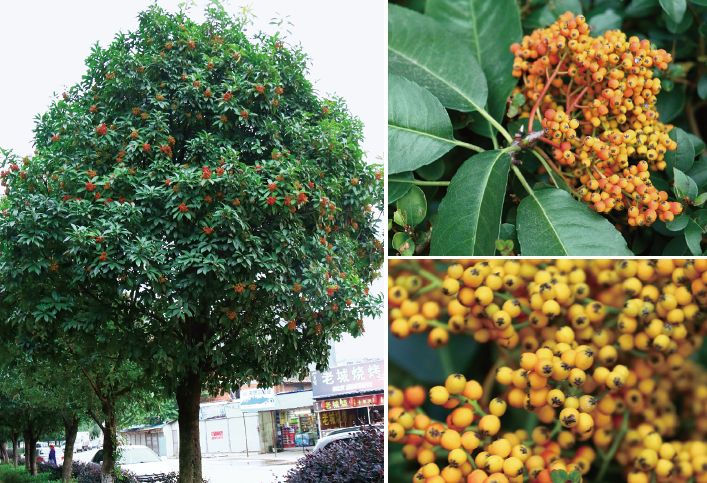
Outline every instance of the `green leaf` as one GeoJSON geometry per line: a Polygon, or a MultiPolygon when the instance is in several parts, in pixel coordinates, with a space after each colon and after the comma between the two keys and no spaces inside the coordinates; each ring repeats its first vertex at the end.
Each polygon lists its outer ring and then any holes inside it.
{"type": "Polygon", "coordinates": [[[694,148],[696,156],[702,154],[705,148],[705,144],[703,140],[699,137],[695,135],[690,132],[686,132],[686,133],[692,144],[694,148]]]}
{"type": "Polygon", "coordinates": [[[566,482],[568,478],[568,473],[564,470],[559,469],[557,470],[553,470],[550,474],[552,483],[566,483],[566,482]]]}
{"type": "Polygon", "coordinates": [[[705,193],[702,193],[696,197],[693,203],[696,206],[702,206],[707,200],[707,192],[703,192],[705,193]]]}
{"type": "Polygon", "coordinates": [[[702,229],[694,220],[690,219],[689,222],[684,231],[685,241],[692,255],[701,255],[702,253],[701,245],[702,237],[702,229]]]}
{"type": "Polygon", "coordinates": [[[433,162],[455,146],[451,121],[444,107],[430,92],[411,81],[395,75],[389,75],[388,84],[388,145],[389,161],[388,168],[390,174],[411,171],[433,162]]]}
{"type": "Polygon", "coordinates": [[[685,131],[677,127],[675,127],[671,130],[669,135],[672,140],[676,141],[677,147],[675,151],[668,151],[665,155],[665,159],[668,167],[677,168],[684,172],[690,170],[694,164],[695,150],[691,139],[685,131]]]}
{"type": "Polygon", "coordinates": [[[622,22],[622,17],[613,9],[610,8],[589,18],[589,22],[591,29],[593,35],[601,34],[609,30],[620,29],[622,22]]]}
{"type": "Polygon", "coordinates": [[[404,226],[415,226],[422,222],[425,219],[427,211],[427,202],[423,191],[417,186],[413,185],[406,195],[399,199],[396,204],[397,208],[400,213],[402,224],[404,226]]]}
{"type": "Polygon", "coordinates": [[[681,85],[676,87],[669,92],[662,91],[657,97],[656,107],[659,113],[660,121],[667,123],[671,121],[683,112],[685,101],[685,86],[681,85]]]}
{"type": "Polygon", "coordinates": [[[457,36],[435,20],[405,8],[389,3],[388,30],[388,62],[389,72],[403,76],[417,83],[435,95],[445,107],[465,112],[478,110],[486,104],[488,91],[485,77],[470,48],[459,42],[457,36]]]}
{"type": "Polygon", "coordinates": [[[410,190],[413,185],[414,184],[403,181],[408,180],[412,181],[414,177],[412,172],[405,172],[401,173],[397,173],[394,177],[388,177],[388,202],[390,205],[402,197],[410,190]]]}
{"type": "Polygon", "coordinates": [[[694,180],[677,168],[673,168],[674,174],[674,190],[676,197],[681,199],[686,197],[691,200],[697,197],[698,193],[698,187],[694,180]]]}
{"type": "Polygon", "coordinates": [[[657,0],[633,0],[624,11],[624,15],[627,17],[644,17],[652,13],[659,5],[657,0]]]}
{"type": "Polygon", "coordinates": [[[398,251],[402,256],[412,256],[414,253],[415,245],[413,240],[411,236],[403,232],[399,232],[394,234],[391,242],[394,249],[398,251]]]}
{"type": "Polygon", "coordinates": [[[693,22],[693,15],[685,15],[680,23],[675,22],[665,13],[663,13],[664,18],[667,30],[672,33],[677,34],[683,33],[687,31],[691,26],[693,22]]]}
{"type": "Polygon", "coordinates": [[[452,179],[446,195],[441,201],[435,225],[433,226],[430,255],[452,255],[457,256],[476,255],[493,256],[495,252],[495,242],[498,237],[510,163],[510,155],[504,151],[494,150],[475,155],[464,162],[452,179]]]}
{"type": "Polygon", "coordinates": [[[513,56],[509,49],[510,44],[521,41],[522,33],[519,9],[515,0],[427,0],[426,14],[436,19],[443,25],[456,33],[457,41],[470,46],[485,75],[488,87],[488,112],[497,120],[501,119],[505,110],[506,101],[518,80],[512,76],[513,56]]]}
{"type": "Polygon", "coordinates": [[[665,12],[674,22],[679,24],[683,19],[687,7],[686,0],[659,0],[660,5],[665,12]]]}
{"type": "Polygon", "coordinates": [[[664,224],[666,228],[671,231],[680,231],[684,229],[687,225],[689,221],[689,218],[686,213],[682,213],[671,221],[664,224]]]}
{"type": "Polygon", "coordinates": [[[706,99],[707,97],[707,74],[703,74],[699,79],[697,86],[697,90],[698,94],[701,99],[706,99]]]}
{"type": "Polygon", "coordinates": [[[524,26],[531,29],[541,27],[543,28],[552,23],[562,14],[568,10],[575,14],[582,14],[582,5],[580,0],[552,0],[540,8],[533,11],[524,21],[524,26]]]}
{"type": "Polygon", "coordinates": [[[567,192],[557,189],[543,189],[535,191],[524,198],[518,207],[517,222],[517,230],[522,256],[599,255],[631,255],[622,236],[607,219],[593,211],[585,204],[576,200],[567,192]]]}

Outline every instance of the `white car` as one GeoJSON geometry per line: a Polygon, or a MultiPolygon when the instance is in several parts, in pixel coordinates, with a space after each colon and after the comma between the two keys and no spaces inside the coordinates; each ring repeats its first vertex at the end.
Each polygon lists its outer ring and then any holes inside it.
{"type": "MultiPolygon", "coordinates": [[[[143,445],[121,445],[118,450],[119,456],[117,464],[121,469],[129,471],[140,477],[155,477],[165,475],[171,471],[166,462],[151,449],[143,445]]],[[[92,462],[97,464],[101,464],[103,460],[103,450],[99,449],[93,457],[92,462]]]]}
{"type": "Polygon", "coordinates": [[[355,427],[345,428],[333,431],[326,436],[319,439],[314,447],[313,452],[317,452],[320,451],[330,444],[335,441],[343,440],[352,438],[361,432],[359,428],[355,427]]]}

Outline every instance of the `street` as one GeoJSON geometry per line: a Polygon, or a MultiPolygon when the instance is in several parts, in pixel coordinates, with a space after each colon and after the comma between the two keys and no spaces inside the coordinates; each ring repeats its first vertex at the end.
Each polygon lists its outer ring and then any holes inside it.
{"type": "MultiPolygon", "coordinates": [[[[249,458],[243,453],[233,453],[216,457],[203,457],[202,461],[203,477],[211,483],[231,483],[235,481],[244,481],[255,483],[271,483],[276,481],[287,473],[289,469],[293,467],[297,459],[304,455],[301,451],[288,452],[262,455],[251,453],[249,458]]],[[[77,461],[89,462],[98,450],[94,449],[86,451],[75,453],[73,458],[77,461]]],[[[170,458],[165,461],[171,470],[178,471],[178,458],[170,458]]]]}

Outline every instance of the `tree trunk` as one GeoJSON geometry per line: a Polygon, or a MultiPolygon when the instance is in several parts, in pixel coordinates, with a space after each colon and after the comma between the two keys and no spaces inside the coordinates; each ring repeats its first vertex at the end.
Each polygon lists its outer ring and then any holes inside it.
{"type": "Polygon", "coordinates": [[[13,454],[13,464],[16,468],[17,467],[19,458],[18,451],[19,450],[18,445],[19,447],[18,442],[19,435],[15,432],[14,431],[11,435],[12,440],[13,454]]]}
{"type": "Polygon", "coordinates": [[[201,375],[197,373],[190,373],[181,379],[177,387],[176,396],[179,413],[178,417],[179,431],[179,483],[202,483],[202,471],[199,432],[199,417],[201,386],[201,375]]]}
{"type": "Polygon", "coordinates": [[[66,483],[70,482],[72,475],[73,454],[75,441],[77,434],[79,422],[79,418],[74,414],[64,418],[65,438],[64,459],[62,469],[62,481],[66,483]]]}
{"type": "Polygon", "coordinates": [[[0,442],[0,453],[2,458],[2,462],[5,464],[9,464],[9,458],[7,450],[7,445],[5,441],[1,441],[3,442],[0,442]]]}
{"type": "Polygon", "coordinates": [[[25,451],[25,466],[28,472],[33,475],[37,476],[36,448],[37,438],[31,425],[24,431],[25,451]]]}
{"type": "Polygon", "coordinates": [[[101,468],[101,483],[113,483],[113,472],[116,464],[115,457],[117,443],[116,432],[117,427],[116,424],[115,409],[112,403],[103,401],[102,405],[103,415],[105,419],[102,429],[103,435],[103,460],[101,468]]]}

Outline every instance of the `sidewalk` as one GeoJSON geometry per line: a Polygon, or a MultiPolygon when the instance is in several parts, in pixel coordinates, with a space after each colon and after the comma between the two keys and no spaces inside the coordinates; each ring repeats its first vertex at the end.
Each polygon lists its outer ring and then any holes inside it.
{"type": "Polygon", "coordinates": [[[307,447],[303,452],[303,448],[290,448],[283,450],[278,450],[278,454],[272,453],[266,453],[262,454],[258,452],[250,452],[248,456],[245,452],[203,454],[201,459],[227,459],[234,460],[266,462],[272,464],[278,463],[285,464],[291,464],[298,460],[313,449],[313,447],[307,447]]]}

